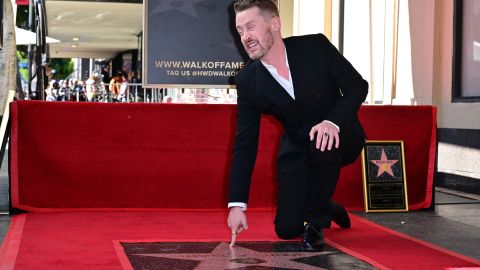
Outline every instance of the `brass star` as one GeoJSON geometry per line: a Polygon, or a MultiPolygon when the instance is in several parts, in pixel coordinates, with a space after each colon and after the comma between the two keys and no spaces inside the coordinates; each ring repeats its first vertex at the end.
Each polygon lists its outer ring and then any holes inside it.
{"type": "Polygon", "coordinates": [[[130,255],[175,259],[199,261],[199,264],[194,268],[197,270],[224,269],[236,269],[248,266],[257,266],[287,269],[310,270],[317,270],[322,268],[294,261],[296,259],[320,255],[324,255],[336,253],[332,251],[314,252],[260,252],[239,246],[230,247],[228,243],[221,242],[211,253],[174,253],[170,254],[164,253],[140,254],[132,254],[130,255]]]}

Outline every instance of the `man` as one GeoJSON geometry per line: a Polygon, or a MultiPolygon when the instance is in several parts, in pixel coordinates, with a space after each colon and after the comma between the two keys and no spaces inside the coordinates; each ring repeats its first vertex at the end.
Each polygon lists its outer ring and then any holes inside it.
{"type": "Polygon", "coordinates": [[[363,130],[357,118],[357,112],[368,92],[368,84],[352,66],[322,34],[282,39],[280,31],[281,23],[276,5],[272,0],[237,0],[234,5],[236,17],[236,27],[245,50],[251,59],[236,77],[238,96],[237,129],[230,181],[228,224],[232,231],[232,246],[237,234],[248,228],[245,212],[247,205],[251,177],[256,157],[261,113],[271,114],[283,124],[285,130],[278,155],[278,198],[275,222],[275,229],[278,236],[284,240],[302,235],[303,249],[307,251],[318,251],[324,248],[323,228],[329,228],[332,220],[344,228],[350,228],[350,220],[344,208],[331,200],[339,176],[340,168],[356,159],[364,145],[365,137],[363,130]]]}
{"type": "Polygon", "coordinates": [[[110,100],[110,92],[109,85],[111,80],[110,71],[110,67],[109,65],[105,65],[102,70],[101,73],[102,80],[102,84],[104,88],[107,95],[107,100],[110,100]]]}

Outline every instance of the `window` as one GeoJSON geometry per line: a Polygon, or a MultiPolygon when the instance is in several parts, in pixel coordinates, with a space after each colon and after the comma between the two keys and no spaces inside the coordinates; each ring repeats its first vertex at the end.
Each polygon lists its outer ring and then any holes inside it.
{"type": "Polygon", "coordinates": [[[480,102],[480,32],[478,28],[480,24],[480,1],[476,0],[455,0],[454,15],[454,44],[453,61],[452,102],[480,102]]]}

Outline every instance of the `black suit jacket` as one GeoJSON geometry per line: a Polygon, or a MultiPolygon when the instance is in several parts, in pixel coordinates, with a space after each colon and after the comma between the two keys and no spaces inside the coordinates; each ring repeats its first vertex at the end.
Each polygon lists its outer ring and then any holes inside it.
{"type": "Polygon", "coordinates": [[[243,202],[247,203],[252,173],[256,158],[260,125],[260,118],[262,113],[273,115],[284,127],[285,132],[282,139],[278,156],[278,162],[279,174],[305,173],[308,168],[305,164],[308,155],[309,137],[309,132],[312,127],[324,120],[328,120],[340,126],[340,149],[344,165],[353,162],[360,152],[365,140],[365,135],[357,117],[357,112],[368,92],[368,84],[354,68],[322,34],[312,35],[288,38],[284,39],[295,95],[295,100],[283,89],[259,60],[250,61],[239,73],[236,78],[237,91],[238,95],[237,104],[237,129],[230,181],[229,202],[243,202]]]}

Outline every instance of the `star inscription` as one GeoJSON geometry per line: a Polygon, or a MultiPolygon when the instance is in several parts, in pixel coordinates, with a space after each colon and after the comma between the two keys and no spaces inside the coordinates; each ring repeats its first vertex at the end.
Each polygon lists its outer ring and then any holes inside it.
{"type": "Polygon", "coordinates": [[[261,252],[240,246],[230,247],[228,243],[221,242],[209,253],[131,253],[131,255],[138,256],[171,259],[195,261],[199,262],[195,269],[198,270],[223,269],[244,269],[244,267],[267,267],[270,269],[296,269],[313,270],[324,269],[317,266],[314,266],[294,261],[296,259],[301,259],[307,257],[332,254],[335,251],[311,252],[261,252]]]}
{"type": "Polygon", "coordinates": [[[394,177],[394,174],[392,170],[392,166],[399,161],[397,160],[388,160],[387,156],[384,149],[382,148],[381,156],[380,160],[371,160],[371,162],[375,164],[378,168],[377,178],[383,174],[385,172],[393,177],[394,177]]]}
{"type": "Polygon", "coordinates": [[[195,18],[199,18],[199,17],[194,5],[198,2],[204,1],[202,0],[156,0],[157,4],[157,6],[149,13],[152,15],[163,13],[168,11],[177,10],[188,15],[195,18]]]}

